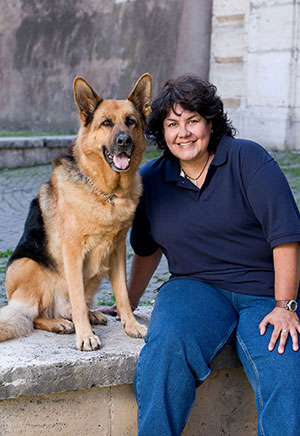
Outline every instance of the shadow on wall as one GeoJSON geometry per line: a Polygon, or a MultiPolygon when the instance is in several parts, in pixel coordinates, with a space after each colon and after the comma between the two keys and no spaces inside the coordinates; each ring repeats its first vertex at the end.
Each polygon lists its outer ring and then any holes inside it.
{"type": "MultiPolygon", "coordinates": [[[[154,81],[154,93],[162,82],[171,76],[173,71],[178,69],[178,38],[182,20],[189,12],[192,3],[199,5],[198,0],[133,0],[129,1],[103,0],[51,0],[15,0],[3,3],[0,23],[2,31],[0,53],[5,68],[0,72],[0,100],[5,103],[0,112],[0,129],[54,131],[65,133],[75,132],[77,128],[77,117],[73,100],[72,83],[75,75],[81,75],[94,86],[104,98],[114,97],[125,98],[132,86],[140,75],[147,71],[152,74],[154,81]]],[[[189,72],[189,65],[185,59],[185,71],[189,72]]],[[[199,52],[194,55],[202,58],[199,52]]]]}

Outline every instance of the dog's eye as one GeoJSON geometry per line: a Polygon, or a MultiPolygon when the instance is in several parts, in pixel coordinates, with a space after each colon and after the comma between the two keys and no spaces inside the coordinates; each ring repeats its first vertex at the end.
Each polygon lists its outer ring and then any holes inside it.
{"type": "Polygon", "coordinates": [[[113,125],[112,121],[109,119],[105,119],[101,124],[101,126],[112,127],[113,125]]]}
{"type": "Polygon", "coordinates": [[[128,127],[131,126],[135,126],[136,124],[136,120],[133,118],[127,117],[125,123],[128,127]]]}

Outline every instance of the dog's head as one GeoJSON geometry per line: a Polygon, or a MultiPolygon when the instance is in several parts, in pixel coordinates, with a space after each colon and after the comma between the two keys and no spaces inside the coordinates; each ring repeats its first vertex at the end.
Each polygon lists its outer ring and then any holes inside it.
{"type": "Polygon", "coordinates": [[[145,147],[144,142],[144,128],[146,119],[150,111],[151,98],[152,94],[152,80],[150,75],[147,73],[140,77],[126,100],[107,100],[101,99],[88,83],[82,77],[76,77],[74,81],[74,95],[81,123],[81,150],[88,158],[99,162],[104,160],[107,165],[113,170],[117,172],[124,172],[129,170],[132,166],[136,167],[140,162],[145,147]]]}

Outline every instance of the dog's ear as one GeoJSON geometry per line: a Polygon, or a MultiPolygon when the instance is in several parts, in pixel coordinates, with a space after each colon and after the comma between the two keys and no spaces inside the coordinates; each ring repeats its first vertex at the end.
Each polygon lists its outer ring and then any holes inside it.
{"type": "Polygon", "coordinates": [[[102,100],[92,88],[84,79],[80,77],[76,77],[73,82],[74,98],[78,109],[78,113],[81,120],[87,124],[92,118],[93,113],[98,105],[102,100]]]}
{"type": "Polygon", "coordinates": [[[150,112],[150,108],[152,96],[152,79],[150,73],[144,73],[138,80],[129,95],[128,98],[145,117],[147,118],[150,112]]]}

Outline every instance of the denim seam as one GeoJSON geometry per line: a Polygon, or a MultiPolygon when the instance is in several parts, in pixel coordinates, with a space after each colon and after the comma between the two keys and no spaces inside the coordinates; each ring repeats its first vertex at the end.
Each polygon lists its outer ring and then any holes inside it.
{"type": "MultiPolygon", "coordinates": [[[[228,335],[221,341],[214,351],[209,359],[208,358],[209,364],[213,359],[216,355],[217,355],[219,351],[224,345],[232,333],[237,324],[233,323],[230,327],[228,331],[228,335]]],[[[203,376],[198,377],[196,380],[198,380],[202,382],[206,380],[209,376],[211,373],[211,369],[209,369],[209,371],[203,376]]]]}
{"type": "MultiPolygon", "coordinates": [[[[249,353],[245,344],[242,340],[239,334],[237,332],[237,339],[241,347],[253,370],[255,376],[257,388],[257,394],[259,402],[260,411],[262,412],[263,408],[263,401],[260,388],[259,378],[259,374],[255,364],[249,353]]],[[[260,431],[262,436],[266,436],[265,435],[262,424],[262,413],[260,413],[259,421],[259,425],[260,431]]]]}
{"type": "Polygon", "coordinates": [[[210,376],[211,372],[210,368],[207,373],[206,372],[205,376],[201,376],[194,379],[201,382],[203,382],[210,376]]]}
{"type": "Polygon", "coordinates": [[[140,365],[140,360],[138,359],[136,366],[136,391],[138,410],[137,416],[138,422],[140,422],[141,416],[140,406],[139,405],[141,404],[140,399],[140,373],[139,369],[140,365]]]}

